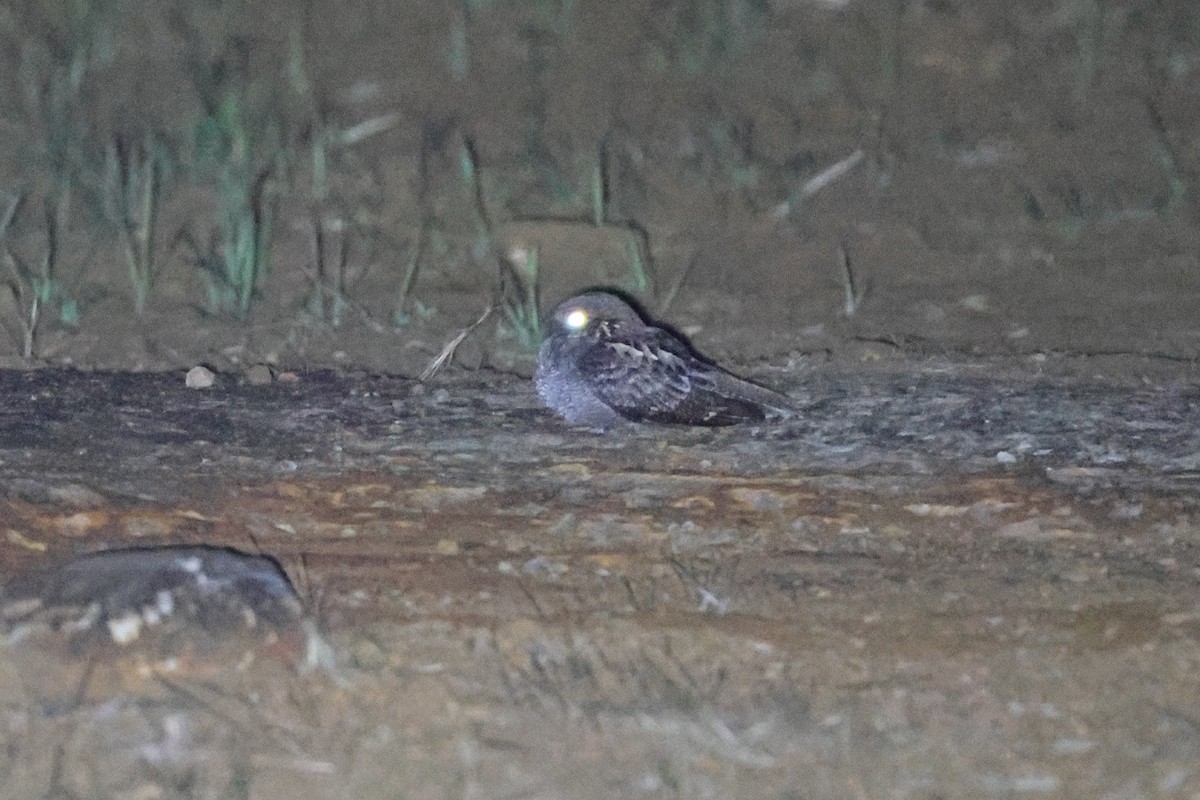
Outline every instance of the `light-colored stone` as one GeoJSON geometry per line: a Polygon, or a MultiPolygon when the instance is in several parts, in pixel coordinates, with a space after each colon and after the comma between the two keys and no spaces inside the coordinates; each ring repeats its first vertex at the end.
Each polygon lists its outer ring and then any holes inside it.
{"type": "Polygon", "coordinates": [[[202,389],[211,388],[215,382],[216,377],[214,372],[208,368],[202,365],[196,365],[187,372],[185,380],[185,384],[187,388],[196,389],[202,389]]]}

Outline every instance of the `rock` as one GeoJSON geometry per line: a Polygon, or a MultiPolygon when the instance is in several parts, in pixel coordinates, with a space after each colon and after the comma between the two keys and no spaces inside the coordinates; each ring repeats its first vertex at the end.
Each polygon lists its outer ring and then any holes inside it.
{"type": "Polygon", "coordinates": [[[274,375],[269,365],[260,363],[254,365],[247,370],[245,374],[245,379],[248,384],[254,386],[262,386],[271,384],[274,379],[274,375]]]}
{"type": "Polygon", "coordinates": [[[185,384],[187,388],[196,389],[203,389],[210,388],[214,385],[216,376],[214,372],[208,368],[202,365],[196,365],[187,372],[185,380],[185,384]]]}

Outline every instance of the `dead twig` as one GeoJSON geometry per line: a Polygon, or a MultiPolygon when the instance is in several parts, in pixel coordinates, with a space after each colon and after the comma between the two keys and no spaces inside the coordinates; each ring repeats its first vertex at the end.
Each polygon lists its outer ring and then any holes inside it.
{"type": "Polygon", "coordinates": [[[432,360],[419,377],[419,381],[423,382],[429,379],[447,363],[453,356],[456,350],[466,338],[490,316],[494,308],[493,304],[489,304],[479,318],[471,325],[463,329],[444,346],[438,356],[432,360]]]}
{"type": "Polygon", "coordinates": [[[861,162],[866,157],[863,149],[858,149],[846,157],[828,167],[806,181],[784,201],[775,206],[770,213],[771,217],[777,221],[785,219],[802,201],[814,195],[827,186],[840,179],[861,162]]]}

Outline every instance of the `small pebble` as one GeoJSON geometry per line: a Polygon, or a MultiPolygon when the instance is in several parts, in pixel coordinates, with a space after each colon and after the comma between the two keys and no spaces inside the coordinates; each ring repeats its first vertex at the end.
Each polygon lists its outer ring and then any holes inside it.
{"type": "Polygon", "coordinates": [[[266,364],[259,363],[254,365],[247,370],[245,375],[245,379],[248,384],[254,386],[261,386],[268,385],[273,382],[274,377],[271,368],[266,364]]]}
{"type": "Polygon", "coordinates": [[[202,365],[199,365],[192,368],[186,373],[185,384],[187,388],[196,389],[202,389],[211,388],[215,381],[215,375],[213,371],[202,365]]]}

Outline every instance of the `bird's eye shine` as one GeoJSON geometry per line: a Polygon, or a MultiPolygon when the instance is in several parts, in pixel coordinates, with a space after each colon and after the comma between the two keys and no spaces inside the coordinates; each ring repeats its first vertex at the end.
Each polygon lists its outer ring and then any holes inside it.
{"type": "Polygon", "coordinates": [[[565,316],[564,321],[565,326],[570,329],[575,331],[579,331],[585,328],[589,320],[588,314],[582,309],[577,308],[572,310],[565,316]]]}

